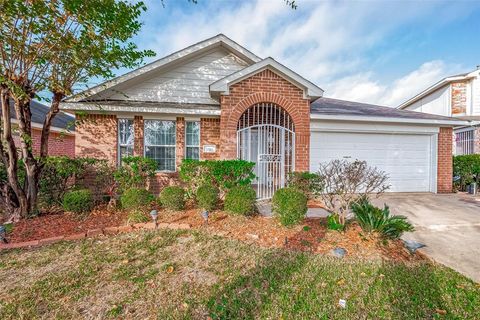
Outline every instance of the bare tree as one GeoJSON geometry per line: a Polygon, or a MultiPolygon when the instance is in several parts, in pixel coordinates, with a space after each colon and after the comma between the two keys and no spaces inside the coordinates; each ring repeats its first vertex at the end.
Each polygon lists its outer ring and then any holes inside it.
{"type": "Polygon", "coordinates": [[[319,195],[327,210],[338,215],[340,224],[345,224],[347,214],[351,204],[363,196],[367,196],[371,194],[379,195],[389,189],[390,185],[387,184],[388,176],[386,173],[368,165],[366,161],[333,160],[327,163],[321,163],[318,174],[323,180],[325,187],[324,191],[319,195]]]}

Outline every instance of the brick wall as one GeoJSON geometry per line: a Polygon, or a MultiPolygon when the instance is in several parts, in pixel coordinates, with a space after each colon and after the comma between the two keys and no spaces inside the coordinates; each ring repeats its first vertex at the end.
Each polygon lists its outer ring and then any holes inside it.
{"type": "Polygon", "coordinates": [[[117,119],[115,115],[95,114],[87,114],[84,119],[82,115],[82,123],[76,126],[76,134],[75,155],[78,157],[93,157],[110,161],[112,164],[116,164],[117,160],[117,142],[118,138],[117,131],[117,119]]]}
{"type": "Polygon", "coordinates": [[[200,125],[200,158],[203,160],[209,160],[220,159],[220,118],[201,118],[200,125]],[[203,153],[203,145],[216,145],[216,153],[203,153]]]}
{"type": "Polygon", "coordinates": [[[438,135],[438,144],[437,185],[437,193],[449,193],[453,191],[452,180],[453,173],[452,152],[452,140],[453,128],[440,128],[440,131],[438,135]]]}
{"type": "Polygon", "coordinates": [[[236,135],[237,123],[243,112],[253,105],[264,102],[276,104],[286,110],[294,121],[296,138],[295,145],[295,170],[300,171],[304,171],[309,170],[310,119],[310,101],[303,98],[303,91],[278,75],[269,70],[264,70],[240,82],[230,86],[229,95],[221,96],[220,148],[220,156],[224,159],[234,159],[237,155],[237,146],[236,135]]]}
{"type": "Polygon", "coordinates": [[[144,156],[144,120],[142,116],[135,116],[134,119],[134,155],[137,156],[144,156]]]}
{"type": "Polygon", "coordinates": [[[480,154],[480,127],[476,127],[474,133],[474,153],[479,154],[480,154]]]}
{"type": "Polygon", "coordinates": [[[457,115],[466,114],[467,104],[467,83],[465,82],[456,82],[451,84],[451,92],[452,98],[451,96],[452,115],[457,115]]]}

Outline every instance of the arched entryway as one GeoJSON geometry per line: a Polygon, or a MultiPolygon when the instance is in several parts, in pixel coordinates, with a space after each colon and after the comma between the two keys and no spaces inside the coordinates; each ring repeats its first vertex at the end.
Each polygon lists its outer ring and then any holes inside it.
{"type": "Polygon", "coordinates": [[[271,198],[276,190],[285,186],[289,173],[293,171],[295,167],[295,125],[287,111],[274,103],[259,103],[252,106],[245,111],[240,118],[237,124],[237,158],[257,163],[254,170],[257,177],[254,183],[258,199],[266,199],[271,198]]]}

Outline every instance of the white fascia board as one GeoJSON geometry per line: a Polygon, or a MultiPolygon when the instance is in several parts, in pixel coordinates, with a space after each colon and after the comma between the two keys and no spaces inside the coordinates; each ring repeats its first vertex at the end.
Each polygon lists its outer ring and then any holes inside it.
{"type": "MultiPolygon", "coordinates": [[[[51,126],[50,129],[51,132],[61,133],[67,135],[75,135],[75,133],[76,132],[65,129],[59,128],[60,127],[51,126]]],[[[31,122],[31,127],[37,129],[42,130],[43,128],[43,124],[38,123],[34,122],[31,122]]],[[[11,121],[11,123],[17,124],[20,122],[17,120],[12,118],[11,121]]],[[[76,121],[75,120],[72,116],[72,122],[76,121]]]]}
{"type": "Polygon", "coordinates": [[[220,116],[220,109],[216,110],[195,109],[177,108],[162,108],[133,106],[103,105],[95,103],[75,103],[61,102],[60,108],[64,110],[75,111],[84,111],[88,112],[90,111],[117,112],[126,112],[139,114],[142,113],[155,113],[170,114],[189,115],[212,116],[220,116]]]}
{"type": "Polygon", "coordinates": [[[422,124],[413,124],[391,123],[367,123],[363,122],[341,121],[318,120],[311,122],[310,131],[313,132],[325,132],[368,133],[378,133],[401,134],[414,134],[429,135],[438,133],[440,129],[438,126],[434,126],[422,124]]]}
{"type": "Polygon", "coordinates": [[[192,56],[196,53],[202,52],[218,46],[222,46],[228,50],[232,51],[249,62],[254,64],[262,60],[260,58],[245,48],[241,46],[229,38],[222,34],[216,36],[195,44],[141,67],[91,88],[67,98],[63,101],[70,102],[77,102],[99,93],[112,87],[149,72],[162,67],[179,60],[192,56]]]}
{"type": "Polygon", "coordinates": [[[441,80],[423,91],[396,107],[398,109],[404,109],[411,105],[412,104],[428,95],[449,84],[454,81],[468,80],[474,77],[470,75],[466,75],[468,76],[462,76],[448,77],[441,80]]]}
{"type": "Polygon", "coordinates": [[[390,117],[373,117],[353,116],[333,115],[311,114],[310,117],[313,120],[321,120],[344,121],[349,121],[372,122],[399,123],[412,124],[422,124],[435,125],[439,126],[441,125],[452,126],[456,126],[469,125],[469,121],[448,120],[426,119],[413,119],[390,117]]]}
{"type": "Polygon", "coordinates": [[[304,98],[316,99],[323,96],[324,90],[307,80],[288,68],[274,60],[274,59],[270,57],[234,73],[211,84],[210,87],[210,92],[212,92],[229,95],[229,86],[239,82],[263,70],[268,69],[278,74],[304,90],[304,98]]]}

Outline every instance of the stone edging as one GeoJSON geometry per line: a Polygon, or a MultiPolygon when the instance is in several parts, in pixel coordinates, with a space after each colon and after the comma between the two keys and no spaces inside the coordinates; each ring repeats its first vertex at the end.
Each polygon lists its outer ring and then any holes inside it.
{"type": "Polygon", "coordinates": [[[184,223],[157,223],[157,229],[152,221],[148,223],[140,223],[116,227],[106,227],[102,229],[90,229],[85,232],[63,236],[52,237],[39,240],[4,244],[5,243],[0,243],[0,250],[22,248],[28,248],[37,247],[50,244],[61,241],[68,241],[79,240],[87,238],[91,238],[103,235],[114,235],[120,233],[126,233],[138,230],[168,229],[181,230],[191,229],[191,225],[184,223]]]}

